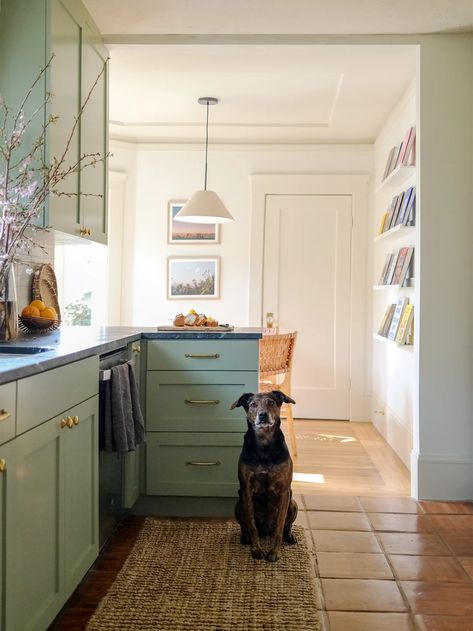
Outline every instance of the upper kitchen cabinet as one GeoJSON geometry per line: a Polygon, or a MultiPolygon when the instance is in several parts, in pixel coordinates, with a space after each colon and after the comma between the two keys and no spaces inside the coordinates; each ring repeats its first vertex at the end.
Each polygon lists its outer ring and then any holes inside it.
{"type": "MultiPolygon", "coordinates": [[[[66,149],[65,164],[69,166],[75,165],[84,154],[106,155],[108,150],[107,54],[97,30],[85,8],[79,0],[2,0],[0,18],[0,91],[9,107],[17,107],[43,65],[54,55],[51,65],[44,79],[35,87],[25,111],[26,117],[42,106],[47,91],[53,95],[47,110],[36,116],[25,141],[30,144],[38,137],[49,113],[58,117],[55,123],[49,126],[43,158],[48,163],[53,157],[60,158],[66,149]],[[81,108],[90,93],[89,100],[71,138],[70,134],[81,108]],[[103,69],[91,95],[90,90],[103,69]]],[[[50,196],[41,224],[67,234],[102,243],[107,243],[107,162],[99,162],[79,172],[74,171],[62,182],[59,191],[71,195],[50,196]]],[[[89,163],[92,158],[86,158],[84,162],[89,163]]]]}

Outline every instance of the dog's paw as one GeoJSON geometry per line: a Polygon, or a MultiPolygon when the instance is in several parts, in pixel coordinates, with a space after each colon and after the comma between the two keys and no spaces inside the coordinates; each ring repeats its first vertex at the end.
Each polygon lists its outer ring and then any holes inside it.
{"type": "Polygon", "coordinates": [[[287,544],[292,545],[296,544],[297,543],[297,539],[293,533],[292,532],[288,532],[290,533],[284,535],[284,540],[287,544]]]}
{"type": "Polygon", "coordinates": [[[259,547],[253,547],[251,550],[252,557],[256,559],[262,559],[264,558],[264,554],[263,550],[259,547]]]}
{"type": "Polygon", "coordinates": [[[280,557],[280,551],[275,549],[273,549],[268,552],[265,557],[268,562],[277,562],[280,557]]]}

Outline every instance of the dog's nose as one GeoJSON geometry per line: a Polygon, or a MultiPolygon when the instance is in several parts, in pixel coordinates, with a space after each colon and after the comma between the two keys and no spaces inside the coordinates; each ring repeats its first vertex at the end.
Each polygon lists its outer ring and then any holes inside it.
{"type": "Polygon", "coordinates": [[[262,411],[258,412],[258,421],[263,422],[269,421],[268,420],[268,414],[265,412],[262,411]]]}

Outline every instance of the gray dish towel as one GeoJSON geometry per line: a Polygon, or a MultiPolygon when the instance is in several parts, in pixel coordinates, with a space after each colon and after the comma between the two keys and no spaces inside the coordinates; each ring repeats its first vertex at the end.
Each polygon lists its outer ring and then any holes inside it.
{"type": "Polygon", "coordinates": [[[111,368],[111,378],[107,385],[107,389],[104,395],[103,407],[104,439],[103,448],[107,451],[116,452],[120,454],[135,450],[138,445],[145,442],[145,427],[139,401],[139,396],[132,362],[128,362],[111,368]]]}

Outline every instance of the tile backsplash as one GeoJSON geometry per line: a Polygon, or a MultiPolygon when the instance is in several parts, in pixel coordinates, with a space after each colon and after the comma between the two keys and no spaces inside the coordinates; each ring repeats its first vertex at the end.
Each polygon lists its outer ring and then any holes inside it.
{"type": "Polygon", "coordinates": [[[18,307],[19,312],[25,306],[32,300],[32,289],[33,273],[40,265],[45,263],[54,264],[54,232],[51,230],[42,230],[37,229],[34,234],[34,240],[36,244],[29,253],[25,253],[16,259],[15,271],[17,291],[18,307]]]}

